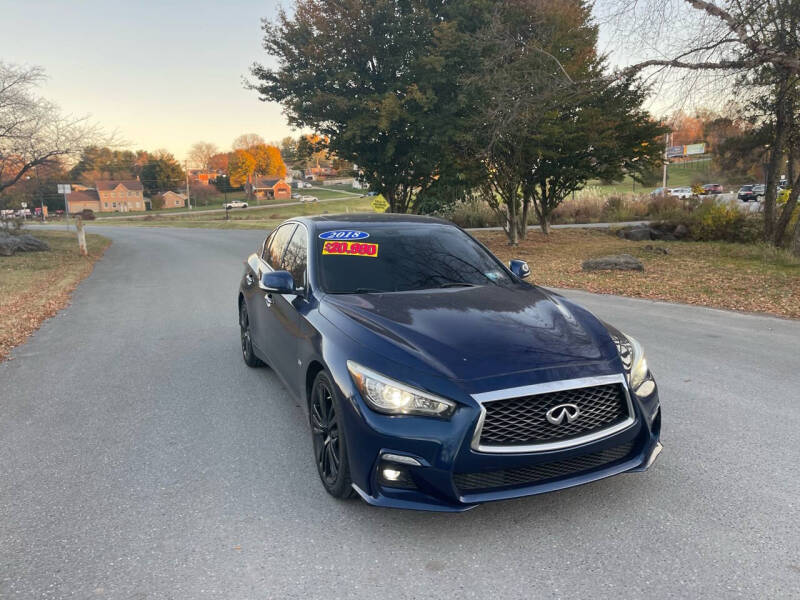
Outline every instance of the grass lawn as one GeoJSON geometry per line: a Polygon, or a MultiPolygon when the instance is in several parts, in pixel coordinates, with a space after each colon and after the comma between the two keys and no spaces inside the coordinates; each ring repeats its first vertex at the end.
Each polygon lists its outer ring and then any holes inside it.
{"type": "Polygon", "coordinates": [[[75,232],[35,231],[34,236],[47,242],[52,251],[18,253],[9,257],[0,257],[0,361],[4,360],[12,348],[21,343],[40,326],[43,321],[68,304],[70,294],[81,280],[90,274],[95,263],[111,243],[109,239],[98,235],[86,234],[89,257],[80,256],[75,232]]]}
{"type": "Polygon", "coordinates": [[[549,237],[537,232],[528,232],[528,238],[515,249],[509,246],[503,232],[481,232],[476,236],[506,263],[511,257],[527,260],[532,272],[531,281],[544,286],[581,289],[593,292],[637,297],[743,311],[769,313],[785,317],[800,318],[800,261],[766,246],[711,242],[635,242],[617,238],[606,231],[576,230],[555,230],[549,237]],[[645,272],[625,272],[613,271],[585,272],[580,268],[584,259],[627,252],[643,261],[645,272]],[[647,245],[666,247],[670,254],[665,255],[645,249],[647,245]]]}
{"type": "MultiPolygon", "coordinates": [[[[150,213],[146,219],[120,219],[98,222],[97,225],[112,225],[164,227],[210,228],[233,229],[262,229],[271,228],[288,218],[301,215],[330,214],[353,212],[373,212],[370,202],[373,198],[353,196],[344,199],[279,207],[265,206],[231,210],[229,214],[230,219],[226,221],[226,213],[199,214],[183,213],[179,215],[174,214],[150,213]]],[[[334,198],[342,196],[340,192],[330,196],[334,198]]]]}

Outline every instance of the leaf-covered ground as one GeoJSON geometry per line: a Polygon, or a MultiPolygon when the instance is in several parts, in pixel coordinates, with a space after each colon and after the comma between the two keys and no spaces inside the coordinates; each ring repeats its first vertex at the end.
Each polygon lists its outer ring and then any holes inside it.
{"type": "Polygon", "coordinates": [[[527,260],[532,271],[532,281],[545,286],[581,289],[593,292],[638,297],[742,311],[768,313],[785,317],[800,318],[800,262],[785,253],[763,246],[710,242],[634,242],[618,238],[605,231],[569,229],[553,231],[549,237],[532,230],[517,248],[510,247],[503,232],[481,232],[475,235],[506,263],[511,257],[527,260]],[[627,252],[643,261],[645,272],[585,272],[580,268],[584,259],[627,252]],[[670,253],[666,255],[646,249],[647,245],[667,248],[670,253]]]}
{"type": "Polygon", "coordinates": [[[4,360],[12,348],[21,343],[40,326],[43,321],[52,316],[69,303],[70,294],[81,280],[90,274],[95,263],[111,243],[109,239],[98,235],[87,234],[88,257],[80,257],[75,233],[48,231],[33,231],[33,235],[47,242],[51,247],[51,251],[18,253],[10,257],[0,257],[0,361],[4,360]]]}

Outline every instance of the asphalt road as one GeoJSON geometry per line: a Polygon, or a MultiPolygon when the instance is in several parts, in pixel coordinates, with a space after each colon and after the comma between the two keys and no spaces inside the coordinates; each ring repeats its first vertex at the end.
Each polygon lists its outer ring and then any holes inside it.
{"type": "Polygon", "coordinates": [[[49,321],[0,368],[0,598],[231,598],[506,598],[797,598],[800,593],[800,476],[798,468],[800,433],[800,322],[582,293],[568,293],[643,342],[662,390],[664,451],[653,469],[547,495],[485,505],[457,515],[375,509],[357,500],[338,502],[326,495],[316,476],[305,418],[270,370],[248,370],[240,355],[234,295],[245,256],[258,245],[259,231],[107,228],[115,242],[90,277],[76,290],[71,306],[49,321]]]}

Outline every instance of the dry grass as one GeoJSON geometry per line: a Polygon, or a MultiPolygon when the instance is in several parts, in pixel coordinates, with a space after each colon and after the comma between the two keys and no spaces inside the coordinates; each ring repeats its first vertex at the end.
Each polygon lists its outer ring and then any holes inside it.
{"type": "Polygon", "coordinates": [[[618,238],[606,232],[587,230],[555,230],[549,237],[537,232],[528,232],[528,238],[515,249],[509,246],[503,232],[482,232],[476,236],[489,246],[496,255],[506,262],[512,257],[527,260],[532,271],[532,281],[545,286],[581,289],[594,292],[654,299],[742,311],[768,313],[785,317],[800,318],[800,261],[766,246],[711,242],[634,242],[618,238]],[[583,272],[580,265],[585,259],[624,252],[643,260],[645,272],[583,272]],[[669,255],[659,254],[644,248],[649,245],[669,248],[669,255]]]}
{"type": "Polygon", "coordinates": [[[0,361],[4,360],[12,348],[21,343],[40,326],[44,320],[54,315],[69,302],[70,295],[79,282],[91,273],[93,266],[110,244],[110,240],[98,235],[86,234],[90,257],[80,257],[75,233],[48,231],[37,231],[32,234],[51,245],[50,252],[18,253],[10,257],[0,257],[0,361]]]}

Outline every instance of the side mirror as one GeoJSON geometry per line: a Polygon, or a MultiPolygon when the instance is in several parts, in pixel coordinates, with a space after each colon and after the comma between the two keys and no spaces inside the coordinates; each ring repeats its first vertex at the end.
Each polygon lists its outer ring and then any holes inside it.
{"type": "Polygon", "coordinates": [[[283,271],[263,272],[259,286],[261,290],[271,293],[284,294],[296,294],[295,285],[292,276],[288,271],[282,270],[283,271]]]}
{"type": "Polygon", "coordinates": [[[515,259],[509,260],[509,268],[518,278],[523,279],[530,277],[530,269],[526,261],[515,259]]]}

